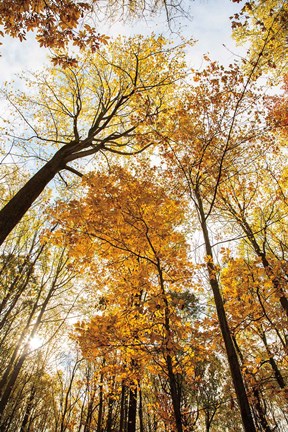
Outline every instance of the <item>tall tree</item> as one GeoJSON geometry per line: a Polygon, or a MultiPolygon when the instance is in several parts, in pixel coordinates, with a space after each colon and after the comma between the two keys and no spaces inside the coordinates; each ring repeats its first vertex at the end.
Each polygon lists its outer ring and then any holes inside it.
{"type": "Polygon", "coordinates": [[[71,162],[76,161],[88,156],[114,154],[129,156],[141,152],[153,144],[157,143],[157,137],[154,132],[154,124],[161,121],[174,84],[183,74],[183,48],[167,46],[163,37],[151,37],[146,39],[138,37],[125,40],[120,38],[109,45],[107,49],[79,60],[78,68],[61,70],[51,69],[46,73],[35,77],[36,97],[23,94],[13,96],[7,90],[6,94],[12,105],[28,130],[22,137],[16,137],[28,145],[29,141],[41,149],[43,144],[57,150],[53,157],[48,156],[48,161],[19,191],[0,212],[0,240],[1,244],[47,185],[59,172],[66,170],[81,175],[76,169],[70,166],[71,162]]]}
{"type": "MultiPolygon", "coordinates": [[[[244,157],[249,151],[249,141],[258,142],[263,133],[259,127],[259,117],[257,112],[252,110],[253,104],[260,102],[257,92],[253,93],[249,83],[250,77],[245,81],[239,67],[231,65],[227,71],[215,62],[211,62],[204,71],[195,74],[196,85],[188,89],[179,106],[179,110],[170,127],[171,133],[164,137],[164,154],[168,169],[168,175],[175,176],[175,183],[179,189],[179,181],[183,186],[183,190],[190,198],[196,209],[204,241],[206,267],[209,279],[209,283],[213,293],[219,322],[225,346],[234,386],[237,396],[243,424],[245,431],[256,430],[245,384],[241,371],[241,367],[236,349],[232,337],[224,305],[218,273],[218,268],[212,248],[213,241],[209,229],[209,221],[214,214],[220,186],[231,176],[232,167],[236,166],[235,170],[242,170],[244,157]],[[247,112],[250,116],[249,123],[242,120],[247,112]]],[[[254,145],[253,157],[257,157],[262,152],[254,145]]]]}
{"type": "MultiPolygon", "coordinates": [[[[108,273],[101,285],[110,289],[105,297],[106,307],[102,314],[98,315],[87,325],[79,326],[81,345],[86,352],[95,357],[95,349],[116,349],[121,352],[122,366],[126,371],[128,383],[135,376],[134,380],[140,381],[146,362],[159,362],[167,377],[172,405],[175,427],[178,432],[183,432],[183,423],[181,385],[181,374],[179,368],[183,341],[189,338],[189,325],[182,325],[178,308],[185,302],[185,297],[176,294],[192,283],[192,273],[187,262],[186,245],[183,235],[175,229],[182,222],[183,212],[179,209],[180,202],[167,195],[164,188],[155,184],[152,180],[154,176],[153,170],[147,170],[145,175],[149,174],[149,179],[143,179],[143,174],[139,168],[133,176],[119,167],[111,166],[109,175],[99,173],[90,176],[84,180],[89,189],[85,198],[80,201],[72,200],[69,204],[60,203],[54,215],[59,227],[55,233],[55,241],[68,245],[77,265],[80,256],[85,260],[94,260],[99,263],[99,257],[106,262],[108,273]]],[[[130,383],[129,400],[130,430],[134,430],[135,423],[137,392],[130,383]]]]}

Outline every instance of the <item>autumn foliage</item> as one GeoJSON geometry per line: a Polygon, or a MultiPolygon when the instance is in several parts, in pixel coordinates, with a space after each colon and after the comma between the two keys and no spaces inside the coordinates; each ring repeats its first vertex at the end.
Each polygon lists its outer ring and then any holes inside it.
{"type": "MultiPolygon", "coordinates": [[[[4,432],[203,432],[267,432],[287,430],[287,319],[288,315],[287,142],[287,73],[284,58],[286,3],[276,0],[242,2],[242,9],[232,20],[234,36],[249,42],[250,48],[245,60],[224,66],[204,55],[201,71],[189,67],[190,41],[170,42],[161,35],[122,37],[109,40],[99,35],[91,20],[94,1],[0,1],[0,20],[4,33],[23,40],[28,31],[34,31],[41,46],[55,49],[58,57],[48,69],[22,76],[22,85],[16,91],[11,84],[5,84],[0,92],[10,110],[2,113],[2,162],[0,228],[1,249],[0,256],[0,430],[4,432]],[[72,59],[61,57],[71,42],[80,50],[72,59]],[[272,88],[273,79],[282,83],[282,88],[272,88]]],[[[132,15],[141,15],[143,3],[136,1],[127,6],[132,15]]]]}

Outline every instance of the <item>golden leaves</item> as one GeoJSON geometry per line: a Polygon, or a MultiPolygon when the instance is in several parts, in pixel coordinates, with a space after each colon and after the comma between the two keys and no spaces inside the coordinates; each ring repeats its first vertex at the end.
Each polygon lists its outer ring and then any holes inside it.
{"type": "Polygon", "coordinates": [[[240,13],[231,17],[234,36],[238,43],[249,43],[248,59],[244,61],[246,70],[250,73],[252,69],[256,67],[257,74],[264,72],[271,72],[277,73],[277,69],[283,72],[287,71],[287,20],[288,8],[286,0],[266,0],[265,2],[257,0],[252,2],[250,1],[245,2],[240,13]]]}

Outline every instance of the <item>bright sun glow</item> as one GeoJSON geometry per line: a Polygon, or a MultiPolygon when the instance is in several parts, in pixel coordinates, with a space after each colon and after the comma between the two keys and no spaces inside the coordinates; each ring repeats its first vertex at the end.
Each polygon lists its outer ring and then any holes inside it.
{"type": "Polygon", "coordinates": [[[30,349],[36,349],[40,348],[43,343],[43,339],[37,335],[32,338],[31,339],[29,343],[30,347],[32,348],[30,349]]]}

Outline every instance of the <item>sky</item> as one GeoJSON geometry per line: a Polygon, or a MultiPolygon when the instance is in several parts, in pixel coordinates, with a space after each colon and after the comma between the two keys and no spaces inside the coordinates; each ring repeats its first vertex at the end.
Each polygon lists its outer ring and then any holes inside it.
{"type": "MultiPolygon", "coordinates": [[[[191,48],[189,55],[191,62],[191,66],[197,69],[201,67],[203,54],[209,52],[212,59],[216,60],[225,65],[231,63],[235,57],[234,53],[237,55],[245,53],[243,49],[236,48],[235,44],[231,37],[231,30],[229,17],[240,9],[239,4],[233,3],[229,0],[186,0],[190,7],[190,19],[183,18],[173,25],[174,33],[169,30],[164,15],[149,20],[123,24],[124,23],[115,23],[108,25],[106,21],[99,24],[99,32],[113,37],[119,34],[130,35],[137,33],[148,35],[152,32],[164,34],[168,38],[177,41],[178,37],[176,33],[177,29],[184,37],[198,39],[197,44],[191,48]],[[222,45],[225,44],[226,48],[222,45]]],[[[48,63],[47,55],[49,54],[48,50],[39,47],[32,34],[29,34],[27,39],[24,43],[6,36],[4,39],[3,44],[0,48],[0,86],[5,80],[10,80],[23,70],[35,71],[48,63]]]]}
{"type": "MultiPolygon", "coordinates": [[[[125,23],[121,22],[107,23],[107,19],[103,19],[99,24],[99,33],[114,37],[120,34],[129,36],[139,33],[149,36],[152,32],[162,34],[168,39],[180,43],[182,37],[199,41],[187,51],[187,65],[197,70],[204,66],[203,55],[207,53],[212,60],[217,60],[224,65],[231,64],[238,54],[244,53],[244,48],[237,48],[231,36],[231,26],[229,17],[240,10],[240,5],[229,0],[182,0],[190,6],[190,19],[183,17],[172,24],[172,32],[169,27],[164,12],[159,16],[140,21],[125,23]]],[[[12,88],[25,90],[25,80],[17,78],[19,73],[29,71],[34,72],[49,64],[49,50],[39,47],[32,33],[28,33],[27,40],[22,42],[6,36],[0,49],[0,91],[4,82],[14,80],[12,88]]],[[[8,102],[0,96],[0,123],[4,117],[9,119],[12,114],[8,102]]],[[[29,159],[25,164],[34,167],[34,162],[29,159]]]]}

